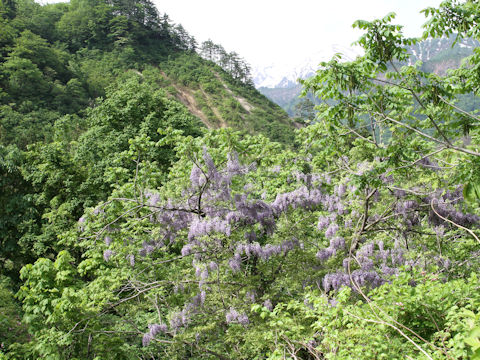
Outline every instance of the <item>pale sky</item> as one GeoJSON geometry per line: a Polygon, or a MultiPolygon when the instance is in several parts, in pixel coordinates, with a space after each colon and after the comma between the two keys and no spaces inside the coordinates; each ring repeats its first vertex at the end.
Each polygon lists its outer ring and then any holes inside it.
{"type": "Polygon", "coordinates": [[[235,51],[254,66],[276,63],[296,63],[314,53],[330,49],[332,44],[348,46],[362,34],[359,30],[350,28],[356,19],[370,20],[385,16],[389,11],[397,14],[396,23],[405,25],[404,33],[409,36],[421,36],[421,26],[425,21],[425,16],[418,11],[429,6],[437,6],[442,0],[298,0],[294,1],[278,0],[243,0],[239,1],[217,0],[153,0],[161,14],[167,13],[174,22],[182,24],[187,31],[197,39],[198,43],[210,39],[214,42],[223,45],[227,51],[235,51]]]}
{"type": "MultiPolygon", "coordinates": [[[[321,52],[331,52],[332,45],[349,46],[363,33],[359,30],[350,27],[356,19],[371,20],[385,16],[389,11],[397,14],[395,23],[404,25],[404,34],[413,37],[422,35],[421,25],[426,21],[424,15],[419,11],[430,6],[438,6],[442,0],[274,0],[243,0],[239,1],[219,0],[152,0],[161,14],[167,13],[175,24],[182,24],[189,33],[194,36],[199,44],[208,39],[223,46],[227,51],[235,51],[254,67],[273,64],[290,65],[300,62],[311,55],[321,52]]],[[[41,3],[57,2],[63,0],[35,0],[41,3]]]]}

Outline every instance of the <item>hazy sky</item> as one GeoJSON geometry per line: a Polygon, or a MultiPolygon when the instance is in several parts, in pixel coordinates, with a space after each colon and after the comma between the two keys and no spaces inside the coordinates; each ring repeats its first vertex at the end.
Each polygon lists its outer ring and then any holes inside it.
{"type": "Polygon", "coordinates": [[[405,26],[405,33],[410,36],[421,36],[421,26],[426,19],[419,11],[429,6],[437,6],[441,0],[297,0],[293,1],[279,0],[243,0],[239,1],[217,0],[153,0],[161,14],[166,12],[174,22],[182,24],[188,32],[196,38],[199,43],[210,38],[216,43],[223,45],[227,51],[235,51],[253,65],[276,63],[295,63],[313,53],[330,49],[332,43],[347,47],[361,35],[360,31],[351,28],[352,23],[358,19],[370,20],[384,16],[391,11],[397,14],[396,22],[405,26]]]}

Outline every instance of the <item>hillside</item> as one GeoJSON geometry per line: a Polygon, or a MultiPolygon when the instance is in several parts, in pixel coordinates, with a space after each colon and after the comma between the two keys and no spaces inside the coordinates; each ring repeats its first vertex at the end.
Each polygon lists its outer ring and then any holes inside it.
{"type": "MultiPolygon", "coordinates": [[[[13,294],[19,289],[21,268],[42,258],[54,258],[63,249],[68,248],[79,258],[75,245],[59,242],[59,237],[74,226],[87,208],[107,199],[113,189],[125,185],[140,161],[153,161],[152,172],[162,175],[149,186],[159,186],[166,181],[168,170],[177,159],[173,138],[180,135],[187,137],[186,144],[214,129],[237,129],[246,137],[260,134],[285,146],[294,143],[293,124],[284,111],[257,91],[252,85],[245,67],[240,58],[225,54],[220,65],[201,56],[195,39],[179,25],[173,23],[166,14],[161,14],[149,0],[129,1],[73,0],[69,3],[41,5],[31,0],[0,1],[0,205],[0,308],[11,301],[15,304],[13,294]],[[144,141],[154,144],[145,151],[144,141]]],[[[4,332],[4,318],[0,316],[0,353],[10,342],[4,332]]],[[[11,322],[18,323],[15,310],[11,310],[11,322]]],[[[15,336],[21,342],[26,332],[15,336]]]]}
{"type": "MultiPolygon", "coordinates": [[[[155,9],[149,0],[74,0],[70,3],[41,6],[29,0],[0,0],[0,360],[253,360],[356,360],[391,359],[446,360],[480,359],[480,127],[478,111],[462,107],[458,97],[478,92],[480,59],[477,53],[444,76],[423,72],[418,66],[409,64],[403,47],[413,44],[393,22],[392,12],[382,19],[356,22],[364,34],[359,41],[366,54],[350,62],[334,58],[303,85],[322,100],[320,107],[305,99],[297,109],[304,119],[312,119],[316,110],[321,120],[295,130],[283,111],[253,89],[249,66],[236,54],[208,41],[198,48],[194,38],[155,9]],[[404,64],[398,71],[392,64],[404,64]]],[[[453,32],[480,40],[480,3],[445,0],[438,9],[426,9],[428,34],[440,38],[453,32]]],[[[417,48],[418,57],[429,51],[417,48]]]]}
{"type": "MultiPolygon", "coordinates": [[[[109,173],[117,155],[128,151],[136,137],[160,143],[165,134],[174,134],[178,131],[186,136],[199,137],[209,129],[233,128],[247,135],[261,134],[288,147],[293,141],[293,123],[282,109],[262,95],[252,85],[246,67],[239,57],[223,53],[220,65],[199,55],[195,39],[179,25],[175,25],[166,14],[160,14],[150,1],[115,2],[77,0],[67,3],[41,5],[31,0],[18,0],[0,3],[0,168],[4,176],[0,196],[0,202],[7,205],[0,210],[1,245],[8,256],[0,256],[0,265],[15,259],[8,273],[17,278],[20,266],[41,256],[57,252],[56,236],[82,215],[84,208],[106,197],[110,190],[127,179],[109,173]]],[[[162,144],[147,155],[157,160],[159,171],[165,172],[175,159],[171,144],[162,144]]],[[[127,158],[119,161],[127,170],[134,166],[127,158]]]]}
{"type": "Polygon", "coordinates": [[[236,64],[235,58],[221,67],[210,61],[204,60],[196,53],[197,45],[195,39],[186,32],[181,25],[176,25],[165,15],[160,15],[150,2],[142,1],[135,5],[114,2],[113,6],[100,2],[89,3],[82,0],[41,6],[33,1],[21,1],[10,2],[9,9],[2,18],[2,32],[0,42],[0,86],[0,142],[4,144],[15,143],[23,147],[38,140],[51,140],[53,136],[52,130],[55,120],[66,115],[75,115],[81,118],[71,117],[69,126],[79,127],[85,112],[98,99],[105,96],[106,89],[122,82],[128,72],[141,74],[145,71],[149,72],[150,83],[157,89],[162,89],[182,103],[209,128],[230,126],[251,133],[260,132],[276,140],[287,142],[292,139],[287,136],[292,125],[287,116],[282,110],[257,92],[246,79],[234,77],[231,67],[236,64]]]}
{"type": "Polygon", "coordinates": [[[291,130],[293,124],[284,111],[277,105],[269,100],[257,91],[252,85],[243,83],[233,79],[230,75],[219,66],[210,61],[202,59],[198,54],[185,53],[175,57],[171,57],[167,62],[163,62],[158,65],[162,78],[159,82],[168,92],[188,108],[190,112],[199,118],[207,128],[217,128],[230,127],[244,131],[251,134],[262,133],[274,140],[286,143],[292,141],[291,130]]]}

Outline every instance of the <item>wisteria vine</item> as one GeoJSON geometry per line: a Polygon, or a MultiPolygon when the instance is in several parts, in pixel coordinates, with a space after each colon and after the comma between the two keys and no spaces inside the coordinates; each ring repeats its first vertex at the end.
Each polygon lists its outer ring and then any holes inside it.
{"type": "MultiPolygon", "coordinates": [[[[257,170],[255,164],[242,164],[237,153],[230,154],[223,169],[219,170],[205,147],[201,163],[193,160],[188,187],[184,189],[182,199],[162,199],[160,193],[152,190],[142,190],[140,208],[149,210],[145,216],[157,230],[157,239],[142,242],[137,254],[130,253],[124,258],[133,268],[137,260],[176,244],[181,244],[180,258],[192,257],[192,265],[198,287],[195,295],[179,310],[170,314],[168,321],[150,324],[142,339],[145,347],[160,334],[174,334],[191,323],[193,317],[205,306],[212,284],[219,274],[246,275],[246,269],[267,263],[273,258],[286,257],[293,251],[312,253],[316,259],[319,278],[312,282],[303,282],[302,287],[319,283],[324,292],[333,294],[343,287],[359,288],[374,288],[387,282],[405,266],[426,266],[407,256],[410,236],[415,236],[421,224],[426,222],[435,230],[429,236],[441,236],[452,225],[441,218],[446,218],[462,226],[478,226],[480,217],[462,211],[461,186],[452,191],[436,191],[423,196],[410,194],[406,191],[393,187],[393,176],[380,175],[379,179],[382,185],[375,188],[359,188],[348,176],[334,187],[328,174],[306,174],[299,172],[291,176],[299,186],[291,191],[277,194],[270,202],[252,190],[248,184],[240,189],[234,184],[245,182],[247,175],[257,170]],[[311,242],[293,235],[273,244],[269,240],[275,234],[281,217],[297,209],[317,216],[317,222],[310,224],[317,234],[318,241],[311,242]],[[367,240],[366,233],[381,232],[387,228],[399,237],[387,244],[381,239],[367,240]],[[390,202],[387,206],[377,206],[383,197],[388,197],[390,202]],[[433,200],[436,208],[430,206],[433,200]]],[[[250,322],[247,312],[226,304],[222,311],[225,323],[247,326],[250,322]]],[[[109,261],[117,254],[113,248],[115,233],[108,227],[104,236],[106,248],[103,254],[105,261],[109,261]]],[[[245,296],[251,302],[261,301],[262,305],[271,310],[275,304],[269,299],[256,298],[261,288],[251,288],[245,296]]],[[[451,264],[440,256],[432,259],[447,269],[451,264]]],[[[182,283],[175,285],[174,292],[183,291],[182,283]]],[[[79,220],[80,230],[84,230],[85,217],[79,220]]],[[[269,170],[272,177],[278,172],[278,166],[269,170]]],[[[355,175],[362,175],[365,168],[355,175]]]]}

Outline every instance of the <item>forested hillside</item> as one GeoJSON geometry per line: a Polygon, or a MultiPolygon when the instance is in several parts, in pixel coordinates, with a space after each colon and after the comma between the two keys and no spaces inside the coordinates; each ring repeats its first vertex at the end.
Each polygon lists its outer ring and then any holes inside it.
{"type": "MultiPolygon", "coordinates": [[[[460,97],[470,94],[477,98],[480,87],[480,52],[478,48],[455,69],[438,75],[412,63],[406,48],[418,42],[404,37],[392,14],[380,20],[355,22],[366,55],[345,63],[336,56],[303,84],[305,90],[326,101],[319,106],[315,123],[297,130],[282,110],[257,93],[250,82],[248,65],[238,56],[209,41],[197,47],[194,38],[157,11],[149,1],[84,0],[41,6],[29,0],[1,0],[0,55],[0,359],[387,359],[480,359],[480,119],[476,107],[464,108],[460,97]]],[[[480,5],[473,1],[447,0],[438,8],[426,9],[426,36],[480,39],[480,5]]],[[[311,103],[299,109],[311,116],[311,103]]]]}
{"type": "Polygon", "coordinates": [[[180,101],[209,128],[229,126],[263,133],[275,140],[287,141],[285,134],[290,124],[286,115],[254,90],[249,79],[249,66],[236,54],[228,54],[219,45],[215,47],[221,50],[219,66],[211,59],[205,60],[197,54],[196,40],[186,32],[181,25],[174,25],[166,15],[160,15],[152,4],[132,1],[121,3],[77,1],[42,6],[32,1],[10,1],[3,4],[1,47],[1,110],[0,139],[4,145],[14,143],[23,148],[28,144],[39,140],[50,141],[54,138],[53,123],[66,114],[73,116],[66,122],[70,126],[82,129],[86,109],[91,108],[97,98],[105,98],[108,89],[114,88],[128,79],[135,78],[145,87],[149,86],[151,91],[162,89],[167,95],[180,101]]]}

